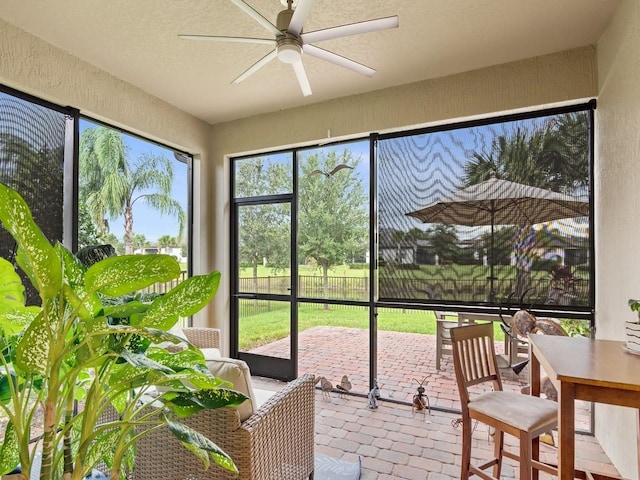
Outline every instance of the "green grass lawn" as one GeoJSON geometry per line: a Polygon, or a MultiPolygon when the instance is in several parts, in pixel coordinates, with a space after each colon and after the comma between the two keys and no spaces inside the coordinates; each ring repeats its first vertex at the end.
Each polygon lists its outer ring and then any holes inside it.
{"type": "MultiPolygon", "coordinates": [[[[260,302],[265,312],[242,317],[240,321],[240,347],[241,351],[247,351],[255,347],[269,343],[285,337],[289,334],[289,308],[267,310],[266,302],[260,302]]],[[[369,329],[369,324],[368,310],[364,308],[332,306],[326,311],[321,304],[300,304],[298,312],[299,332],[317,326],[330,326],[369,329]]],[[[378,312],[378,329],[382,331],[391,331],[435,335],[436,331],[436,321],[433,312],[429,311],[380,308],[378,312]]],[[[494,330],[496,340],[504,340],[504,334],[495,321],[494,330]]]]}

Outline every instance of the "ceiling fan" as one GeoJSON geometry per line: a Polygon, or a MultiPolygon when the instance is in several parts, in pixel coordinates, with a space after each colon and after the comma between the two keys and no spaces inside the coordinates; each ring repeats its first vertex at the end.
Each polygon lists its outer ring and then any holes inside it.
{"type": "Polygon", "coordinates": [[[259,70],[276,57],[281,62],[291,64],[304,97],[312,94],[302,60],[303,53],[310,55],[371,77],[377,70],[311,44],[328,40],[398,27],[398,16],[392,16],[302,33],[303,26],[314,0],[298,0],[294,11],[293,6],[294,0],[280,0],[286,2],[287,8],[279,13],[275,26],[243,0],[229,0],[235,5],[274,35],[274,39],[241,37],[179,34],[180,39],[263,44],[273,46],[273,50],[255,63],[233,80],[233,84],[238,84],[259,70]]]}

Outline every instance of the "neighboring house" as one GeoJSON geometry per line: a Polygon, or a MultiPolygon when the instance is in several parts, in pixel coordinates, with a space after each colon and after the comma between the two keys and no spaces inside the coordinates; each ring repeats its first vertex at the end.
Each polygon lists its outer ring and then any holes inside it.
{"type": "Polygon", "coordinates": [[[178,262],[183,263],[187,263],[187,257],[182,256],[182,247],[178,246],[161,247],[155,246],[147,246],[149,247],[139,248],[134,250],[134,254],[138,255],[151,254],[166,254],[174,257],[178,262]]]}

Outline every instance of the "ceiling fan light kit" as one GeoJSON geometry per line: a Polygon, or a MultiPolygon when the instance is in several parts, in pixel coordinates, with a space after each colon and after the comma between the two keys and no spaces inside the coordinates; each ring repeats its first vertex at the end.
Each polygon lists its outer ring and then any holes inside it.
{"type": "Polygon", "coordinates": [[[290,35],[291,34],[286,34],[285,36],[277,40],[276,53],[277,51],[277,58],[284,63],[291,64],[295,63],[301,60],[302,54],[302,45],[298,38],[290,35]]]}
{"type": "Polygon", "coordinates": [[[292,65],[295,74],[302,93],[306,96],[312,93],[302,61],[303,52],[312,56],[364,75],[372,76],[376,71],[372,68],[314,45],[312,43],[361,34],[398,27],[398,17],[394,16],[333,27],[307,33],[302,33],[302,27],[310,11],[313,0],[279,0],[288,7],[278,14],[275,26],[243,0],[229,0],[235,5],[270,32],[276,38],[272,39],[202,35],[179,35],[181,39],[193,40],[224,41],[242,43],[269,44],[276,48],[255,63],[233,80],[234,84],[240,83],[263,67],[275,58],[284,63],[292,65]]]}

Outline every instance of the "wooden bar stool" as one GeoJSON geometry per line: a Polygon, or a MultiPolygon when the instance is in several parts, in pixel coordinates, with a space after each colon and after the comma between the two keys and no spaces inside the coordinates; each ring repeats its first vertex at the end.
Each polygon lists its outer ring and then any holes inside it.
{"type": "Polygon", "coordinates": [[[557,426],[557,404],[549,400],[513,392],[503,391],[495,353],[492,323],[487,323],[453,328],[450,330],[452,342],[454,367],[462,406],[463,434],[461,480],[466,480],[472,475],[477,475],[486,480],[495,480],[500,478],[503,456],[517,460],[520,464],[520,480],[529,480],[538,476],[538,469],[557,476],[557,469],[539,461],[539,436],[557,426]],[[478,466],[471,464],[472,424],[474,420],[495,428],[495,437],[494,458],[478,466]],[[519,454],[504,450],[504,433],[512,435],[519,439],[519,454]],[[485,383],[491,384],[492,391],[471,395],[468,387],[478,386],[485,383]],[[493,477],[484,471],[493,466],[493,477]]]}

